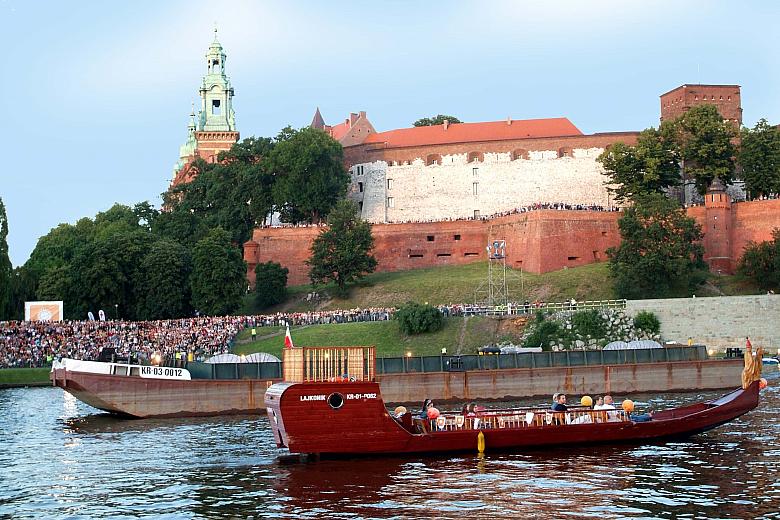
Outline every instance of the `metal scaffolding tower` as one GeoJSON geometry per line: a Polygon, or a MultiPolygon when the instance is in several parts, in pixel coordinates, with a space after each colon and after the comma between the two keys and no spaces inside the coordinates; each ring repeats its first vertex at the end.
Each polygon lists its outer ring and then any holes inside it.
{"type": "Polygon", "coordinates": [[[488,259],[488,278],[479,286],[475,292],[475,303],[490,306],[507,305],[509,302],[509,295],[507,283],[506,252],[506,240],[502,239],[492,239],[486,247],[488,259]]]}

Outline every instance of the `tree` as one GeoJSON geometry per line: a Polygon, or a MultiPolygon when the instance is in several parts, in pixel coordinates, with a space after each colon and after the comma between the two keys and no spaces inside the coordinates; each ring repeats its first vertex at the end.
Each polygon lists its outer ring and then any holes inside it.
{"type": "Polygon", "coordinates": [[[189,248],[191,248],[196,242],[205,237],[209,230],[203,218],[192,212],[184,210],[163,211],[152,223],[152,232],[156,237],[175,240],[189,248]]]}
{"type": "Polygon", "coordinates": [[[83,318],[87,312],[102,309],[110,316],[128,319],[135,319],[137,293],[134,282],[141,276],[142,262],[154,241],[153,236],[137,225],[135,229],[122,230],[105,237],[99,231],[96,238],[90,245],[83,249],[70,265],[69,272],[72,280],[71,303],[71,315],[83,318]]]}
{"type": "Polygon", "coordinates": [[[622,241],[618,248],[608,248],[609,265],[618,295],[622,298],[631,298],[635,299],[661,297],[682,293],[690,295],[695,287],[704,280],[707,266],[703,263],[702,229],[694,220],[688,217],[678,203],[659,194],[647,194],[637,199],[635,206],[627,209],[624,215],[618,222],[622,241]]]}
{"type": "Polygon", "coordinates": [[[602,153],[598,158],[610,178],[608,190],[614,194],[616,202],[626,202],[632,200],[637,196],[647,193],[659,193],[669,187],[678,185],[680,180],[679,158],[670,125],[662,125],[661,129],[649,128],[641,132],[635,145],[628,145],[621,142],[616,143],[602,153]]]}
{"type": "Polygon", "coordinates": [[[412,124],[416,127],[427,126],[434,126],[443,124],[445,120],[450,124],[462,123],[457,117],[439,114],[430,118],[423,118],[419,119],[412,124]]]}
{"type": "Polygon", "coordinates": [[[275,179],[268,168],[267,159],[274,145],[271,139],[251,137],[235,144],[230,150],[219,154],[217,163],[209,163],[197,158],[191,166],[198,174],[191,182],[177,186],[163,194],[164,205],[172,216],[166,218],[164,213],[157,218],[165,220],[157,229],[164,229],[171,225],[189,227],[187,235],[191,237],[199,234],[197,220],[202,221],[207,228],[221,227],[229,233],[233,241],[242,244],[250,238],[253,229],[263,222],[272,209],[272,186],[275,179]]]}
{"type": "Polygon", "coordinates": [[[133,212],[136,217],[138,224],[148,231],[150,232],[155,221],[160,216],[160,211],[153,207],[149,201],[144,201],[136,204],[133,208],[133,212]]]}
{"type": "Polygon", "coordinates": [[[394,319],[398,320],[402,332],[408,335],[418,334],[437,331],[441,329],[444,323],[442,313],[437,308],[427,304],[421,304],[414,302],[409,302],[398,309],[394,315],[394,319]]]}
{"type": "Polygon", "coordinates": [[[8,231],[8,222],[5,207],[0,197],[0,320],[4,320],[9,318],[12,312],[11,305],[11,295],[12,266],[9,255],[7,239],[8,231]]]}
{"type": "Polygon", "coordinates": [[[741,142],[739,154],[739,161],[749,198],[754,198],[775,193],[780,193],[780,129],[774,126],[769,125],[765,119],[761,119],[753,129],[743,128],[741,134],[741,142]]]}
{"type": "Polygon", "coordinates": [[[189,251],[177,241],[169,239],[159,239],[151,246],[141,262],[140,267],[135,274],[133,282],[135,296],[134,300],[135,308],[134,315],[139,319],[146,320],[169,319],[191,316],[189,277],[192,268],[189,251]]]}
{"type": "Polygon", "coordinates": [[[202,314],[211,315],[226,315],[236,310],[241,304],[241,300],[246,288],[246,265],[242,258],[240,250],[232,244],[228,232],[220,228],[214,228],[206,236],[195,244],[192,256],[193,268],[191,278],[192,306],[202,314]]]}
{"type": "Polygon", "coordinates": [[[734,171],[736,150],[732,141],[737,135],[732,125],[724,120],[714,105],[702,104],[693,107],[673,122],[672,128],[675,134],[679,153],[682,160],[685,174],[694,180],[698,191],[702,196],[716,176],[725,184],[731,184],[734,171]]]}
{"type": "Polygon", "coordinates": [[[302,222],[319,223],[345,194],[349,183],[349,177],[343,165],[343,150],[340,143],[321,130],[307,127],[300,130],[285,129],[278,140],[269,157],[270,167],[276,176],[273,188],[273,197],[282,220],[286,222],[297,223],[302,222]]]}
{"type": "Polygon", "coordinates": [[[255,297],[256,305],[261,309],[283,302],[286,296],[286,289],[289,270],[276,262],[258,263],[255,268],[256,279],[255,286],[255,297]]]}
{"type": "Polygon", "coordinates": [[[9,314],[5,318],[13,320],[22,320],[24,317],[24,302],[35,300],[34,281],[29,270],[23,266],[14,269],[11,281],[10,294],[11,292],[9,314]]]}
{"type": "Polygon", "coordinates": [[[311,246],[311,258],[306,262],[310,267],[310,278],[313,285],[335,281],[340,294],[346,294],[346,284],[357,280],[374,271],[377,265],[376,258],[371,254],[374,244],[370,223],[359,218],[356,204],[346,198],[338,203],[328,217],[328,227],[322,230],[311,246]]]}
{"type": "Polygon", "coordinates": [[[741,274],[750,278],[763,290],[775,290],[780,289],[780,228],[775,228],[772,234],[774,240],[757,243],[753,242],[749,242],[745,249],[742,257],[739,263],[738,270],[741,274]]]}

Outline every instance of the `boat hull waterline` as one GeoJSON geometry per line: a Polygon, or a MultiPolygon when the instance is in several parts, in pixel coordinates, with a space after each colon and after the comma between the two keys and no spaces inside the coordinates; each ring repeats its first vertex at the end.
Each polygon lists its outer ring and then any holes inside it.
{"type": "Polygon", "coordinates": [[[249,415],[266,413],[263,397],[272,380],[249,379],[225,380],[195,379],[169,379],[75,371],[64,368],[53,368],[50,377],[53,385],[61,388],[86,404],[104,411],[134,418],[162,418],[228,415],[249,415]]]}
{"type": "Polygon", "coordinates": [[[621,414],[624,420],[602,420],[590,412],[579,412],[597,418],[588,423],[572,424],[548,420],[552,414],[541,409],[531,413],[536,419],[498,427],[493,413],[482,416],[493,418],[483,427],[453,426],[449,419],[445,430],[423,428],[420,432],[391,417],[383,402],[378,384],[374,382],[332,383],[276,383],[266,391],[265,402],[277,447],[288,448],[291,453],[318,454],[391,454],[477,451],[480,432],[487,450],[506,450],[561,445],[577,445],[645,441],[685,437],[706,431],[733,420],[755,408],[759,401],[759,382],[755,381],[745,389],[740,388],[716,400],[658,412],[648,422],[634,422],[621,414]]]}

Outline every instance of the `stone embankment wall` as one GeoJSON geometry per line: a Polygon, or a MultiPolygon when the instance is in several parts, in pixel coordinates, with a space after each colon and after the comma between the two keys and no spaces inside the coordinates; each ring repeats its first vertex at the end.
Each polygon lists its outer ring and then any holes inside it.
{"type": "Polygon", "coordinates": [[[761,346],[772,355],[776,355],[780,346],[780,295],[757,295],[749,296],[640,300],[627,301],[627,313],[633,315],[644,310],[656,313],[661,323],[661,334],[664,340],[686,343],[689,337],[696,343],[721,351],[728,347],[744,347],[745,338],[749,336],[754,347],[761,346]]]}
{"type": "Polygon", "coordinates": [[[622,397],[635,393],[738,388],[741,383],[740,375],[743,365],[742,359],[689,362],[651,363],[605,366],[589,366],[522,369],[489,370],[462,372],[446,372],[384,375],[378,376],[384,401],[391,403],[421,401],[422,397],[440,400],[500,399],[539,396],[551,396],[553,392],[565,392],[575,396],[611,393],[622,397]]]}

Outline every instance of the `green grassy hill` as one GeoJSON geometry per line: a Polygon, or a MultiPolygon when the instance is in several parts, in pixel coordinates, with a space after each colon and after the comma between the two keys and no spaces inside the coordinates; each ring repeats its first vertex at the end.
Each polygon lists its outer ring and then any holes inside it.
{"type": "MultiPolygon", "coordinates": [[[[464,318],[454,317],[445,320],[443,329],[438,332],[409,336],[402,333],[397,321],[379,322],[365,322],[294,327],[290,331],[296,346],[347,346],[356,345],[377,346],[377,356],[402,356],[409,352],[416,356],[423,355],[439,355],[443,346],[449,354],[475,354],[478,348],[488,343],[518,340],[524,324],[524,319],[499,319],[473,316],[464,318]]],[[[232,351],[238,354],[247,354],[255,352],[268,352],[280,357],[284,341],[284,328],[258,328],[258,334],[262,339],[251,343],[248,329],[238,335],[238,342],[232,351]]]]}
{"type": "MultiPolygon", "coordinates": [[[[289,297],[285,304],[263,312],[275,312],[281,310],[297,311],[338,309],[395,306],[409,301],[426,302],[431,304],[470,303],[475,301],[475,294],[481,284],[487,280],[487,262],[479,262],[462,266],[451,266],[387,273],[376,273],[368,276],[358,285],[352,288],[348,297],[330,299],[328,295],[334,293],[332,285],[317,289],[324,298],[319,305],[305,301],[306,294],[313,291],[310,285],[288,287],[289,297]]],[[[507,269],[507,282],[511,299],[521,301],[528,299],[552,302],[574,298],[581,300],[614,299],[615,295],[609,276],[608,266],[605,262],[538,275],[507,269]]],[[[254,308],[252,295],[248,294],[241,314],[252,314],[262,312],[254,308]]]]}

